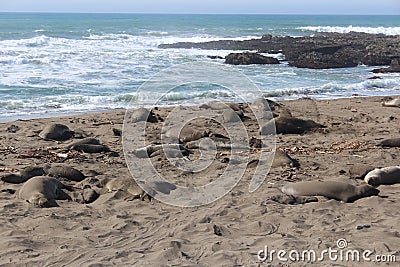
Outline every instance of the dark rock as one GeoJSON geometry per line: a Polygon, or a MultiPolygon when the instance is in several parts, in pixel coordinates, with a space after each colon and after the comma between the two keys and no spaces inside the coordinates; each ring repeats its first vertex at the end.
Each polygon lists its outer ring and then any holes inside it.
{"type": "Polygon", "coordinates": [[[207,57],[211,59],[224,59],[224,57],[220,56],[214,56],[208,55],[207,57]]]}
{"type": "Polygon", "coordinates": [[[20,127],[16,125],[12,125],[7,128],[7,132],[12,133],[16,133],[20,128],[20,127]]]}
{"type": "Polygon", "coordinates": [[[335,68],[356,67],[359,63],[359,56],[357,51],[350,47],[342,48],[336,46],[334,47],[330,47],[318,48],[313,50],[309,52],[305,52],[300,55],[295,59],[288,64],[296,67],[303,68],[322,69],[335,68]]]}
{"type": "Polygon", "coordinates": [[[114,136],[118,136],[118,137],[122,136],[122,131],[118,129],[114,128],[112,129],[114,136]]]}
{"type": "Polygon", "coordinates": [[[16,193],[16,190],[7,188],[8,189],[1,189],[0,192],[4,193],[11,194],[11,195],[16,193]]]}
{"type": "Polygon", "coordinates": [[[270,53],[273,51],[282,51],[286,59],[292,66],[308,68],[329,68],[354,67],[360,64],[371,66],[389,65],[392,60],[399,57],[400,53],[400,37],[380,34],[372,34],[351,32],[349,33],[317,33],[311,36],[305,36],[296,38],[287,36],[272,36],[268,34],[258,39],[242,40],[244,41],[226,40],[215,41],[200,43],[191,43],[187,42],[172,44],[165,44],[158,46],[161,48],[191,48],[221,50],[255,50],[261,53],[270,53]]]}
{"type": "Polygon", "coordinates": [[[279,64],[279,60],[275,58],[271,57],[267,57],[259,54],[257,53],[251,53],[248,52],[244,53],[232,53],[228,54],[225,58],[225,63],[233,65],[241,65],[260,64],[279,64]]]}
{"type": "Polygon", "coordinates": [[[249,141],[249,146],[252,148],[262,148],[262,140],[254,137],[251,137],[249,141]]]}
{"type": "Polygon", "coordinates": [[[381,77],[377,76],[373,76],[368,78],[369,80],[382,79],[381,77]]]}
{"type": "Polygon", "coordinates": [[[396,73],[400,72],[400,66],[398,60],[399,59],[393,59],[391,62],[390,67],[386,68],[380,68],[372,70],[373,73],[396,73]]]}
{"type": "Polygon", "coordinates": [[[261,40],[264,41],[268,41],[272,39],[274,37],[270,34],[264,34],[263,36],[262,34],[261,40]]]}
{"type": "Polygon", "coordinates": [[[214,234],[218,236],[222,236],[222,228],[219,226],[215,224],[214,223],[213,228],[214,234]]]}
{"type": "Polygon", "coordinates": [[[280,195],[275,195],[270,198],[273,201],[282,204],[291,205],[304,204],[312,202],[318,202],[318,198],[317,197],[309,196],[295,196],[291,195],[279,194],[280,195]]]}

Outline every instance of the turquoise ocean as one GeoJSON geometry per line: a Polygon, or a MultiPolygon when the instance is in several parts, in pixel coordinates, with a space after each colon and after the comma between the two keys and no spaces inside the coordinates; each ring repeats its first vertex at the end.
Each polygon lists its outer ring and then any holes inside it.
{"type": "MultiPolygon", "coordinates": [[[[223,63],[224,60],[211,60],[207,56],[224,56],[232,51],[220,50],[175,49],[159,49],[157,45],[184,41],[197,42],[226,39],[240,40],[259,37],[263,34],[299,36],[315,34],[317,32],[338,32],[343,33],[352,31],[393,35],[400,35],[400,16],[347,16],[253,15],[183,15],[129,14],[76,14],[0,13],[0,121],[108,110],[127,107],[132,99],[137,97],[136,92],[141,85],[157,73],[177,64],[196,61],[223,63]]],[[[234,67],[249,77],[260,89],[265,96],[278,100],[308,97],[320,99],[347,97],[357,94],[363,96],[400,94],[400,74],[381,74],[382,79],[367,79],[374,75],[370,72],[374,67],[360,66],[352,68],[321,70],[302,69],[291,67],[284,63],[279,65],[269,66],[254,65],[234,67]]],[[[236,100],[235,96],[229,91],[217,86],[203,84],[199,86],[184,86],[170,93],[160,104],[165,105],[196,103],[209,99],[236,100]]],[[[155,101],[160,96],[156,92],[143,92],[149,102],[155,101]]]]}

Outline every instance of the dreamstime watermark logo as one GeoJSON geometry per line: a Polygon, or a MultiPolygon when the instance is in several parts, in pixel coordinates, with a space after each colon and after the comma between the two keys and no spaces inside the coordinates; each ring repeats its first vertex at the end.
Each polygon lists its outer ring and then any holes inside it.
{"type": "MultiPolygon", "coordinates": [[[[123,129],[123,147],[127,165],[131,174],[140,187],[149,195],[162,202],[180,207],[192,207],[208,204],[224,196],[237,184],[244,174],[249,162],[250,145],[248,131],[240,117],[241,113],[228,103],[218,100],[210,101],[209,99],[195,105],[175,106],[164,120],[159,135],[161,144],[155,146],[149,138],[155,136],[154,127],[149,127],[151,123],[138,118],[138,107],[143,106],[150,110],[156,110],[160,106],[163,99],[169,99],[182,86],[200,84],[208,84],[222,88],[241,102],[246,103],[251,99],[262,98],[262,94],[258,87],[243,74],[234,68],[216,63],[195,62],[177,65],[160,72],[142,85],[136,93],[137,97],[126,112],[123,129]],[[154,165],[149,155],[155,150],[162,149],[167,159],[175,167],[175,173],[197,173],[206,170],[215,160],[220,147],[218,136],[209,131],[196,131],[190,128],[190,124],[198,119],[202,120],[206,119],[218,123],[220,129],[224,131],[229,139],[229,159],[223,172],[217,177],[213,177],[212,182],[199,186],[184,186],[172,183],[165,177],[162,170],[154,165]],[[187,148],[183,146],[191,140],[198,140],[200,156],[194,160],[183,155],[187,148]],[[158,95],[157,100],[149,103],[149,94],[158,95]]],[[[267,101],[262,101],[256,104],[249,104],[247,116],[252,117],[259,130],[263,125],[263,130],[259,137],[261,141],[262,147],[259,151],[258,161],[263,163],[257,165],[249,185],[249,191],[253,192],[263,183],[271,167],[275,151],[275,124],[269,123],[273,117],[267,101]]]]}
{"type": "Polygon", "coordinates": [[[396,262],[396,256],[391,254],[385,255],[374,254],[373,250],[348,249],[348,243],[346,239],[341,238],[337,240],[335,248],[330,247],[326,249],[318,251],[312,249],[302,250],[303,251],[295,250],[275,249],[269,250],[268,246],[265,246],[264,249],[258,251],[257,256],[258,260],[263,262],[266,261],[271,262],[275,260],[283,262],[322,262],[324,261],[341,262],[396,262]]]}

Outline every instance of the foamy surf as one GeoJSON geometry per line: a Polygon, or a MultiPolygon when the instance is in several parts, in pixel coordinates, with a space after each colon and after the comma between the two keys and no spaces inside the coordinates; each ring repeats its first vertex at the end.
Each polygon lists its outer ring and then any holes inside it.
{"type": "Polygon", "coordinates": [[[298,27],[297,29],[305,31],[324,32],[344,33],[355,32],[360,32],[372,34],[398,35],[400,34],[400,27],[370,27],[354,26],[350,25],[345,27],[339,26],[312,26],[298,27]]]}

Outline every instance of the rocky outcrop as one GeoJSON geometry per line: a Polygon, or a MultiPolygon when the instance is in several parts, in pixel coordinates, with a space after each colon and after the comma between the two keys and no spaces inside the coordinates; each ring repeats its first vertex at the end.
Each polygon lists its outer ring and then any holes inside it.
{"type": "Polygon", "coordinates": [[[301,68],[324,69],[331,68],[335,68],[356,67],[360,63],[359,58],[361,56],[359,52],[356,51],[350,47],[346,47],[346,48],[334,46],[335,47],[325,47],[316,49],[309,52],[302,52],[299,56],[289,63],[289,65],[301,68]]]}
{"type": "Polygon", "coordinates": [[[271,57],[264,56],[257,53],[252,53],[246,52],[244,53],[232,53],[228,54],[225,58],[225,63],[233,65],[241,65],[260,64],[279,64],[279,60],[275,58],[271,57]]]}
{"type": "Polygon", "coordinates": [[[160,48],[191,48],[217,50],[254,50],[260,53],[283,53],[291,66],[316,69],[327,68],[331,68],[354,67],[360,64],[371,66],[389,65],[393,58],[400,58],[400,36],[391,36],[380,34],[372,34],[351,32],[349,33],[318,33],[312,36],[297,37],[264,35],[261,38],[241,41],[227,40],[216,41],[201,43],[191,43],[187,42],[171,44],[160,45],[160,48]]]}
{"type": "Polygon", "coordinates": [[[390,65],[390,67],[386,68],[380,68],[372,70],[373,73],[396,73],[400,72],[400,68],[399,61],[398,59],[393,59],[390,65]]]}

